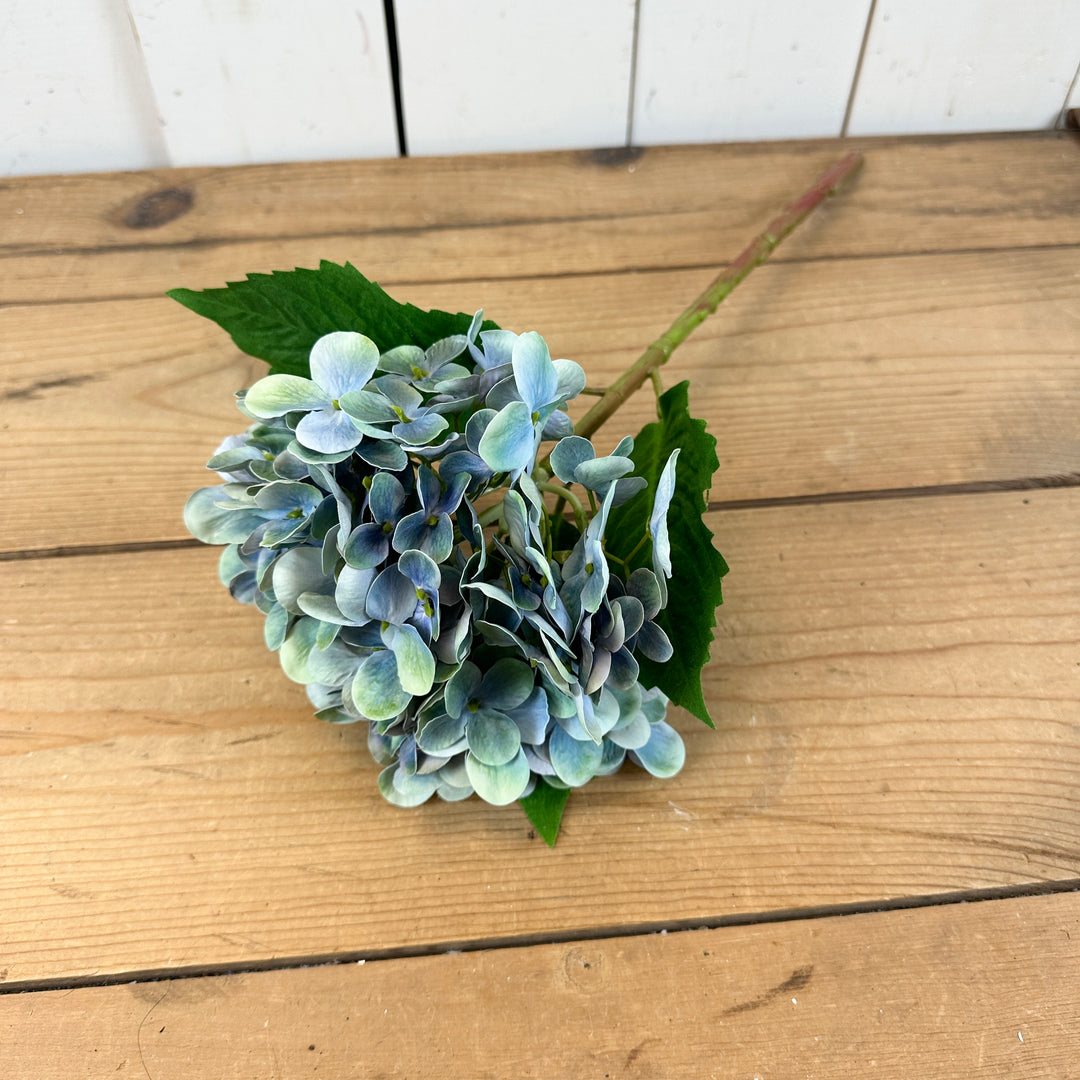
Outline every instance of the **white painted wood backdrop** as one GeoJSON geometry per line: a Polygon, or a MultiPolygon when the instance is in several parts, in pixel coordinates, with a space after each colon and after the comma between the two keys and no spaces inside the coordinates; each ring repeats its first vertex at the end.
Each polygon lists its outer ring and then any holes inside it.
{"type": "MultiPolygon", "coordinates": [[[[863,134],[1032,129],[1058,125],[1066,108],[1080,105],[1080,0],[814,0],[394,0],[404,130],[409,153],[418,155],[863,134]]],[[[0,175],[397,155],[399,139],[383,0],[0,0],[0,175]]]]}

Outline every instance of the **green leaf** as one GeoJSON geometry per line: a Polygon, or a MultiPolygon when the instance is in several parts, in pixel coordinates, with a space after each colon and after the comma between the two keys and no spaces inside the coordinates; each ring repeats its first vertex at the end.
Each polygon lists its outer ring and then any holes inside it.
{"type": "Polygon", "coordinates": [[[557,789],[538,779],[533,792],[519,801],[531,823],[550,848],[555,844],[565,806],[570,794],[570,789],[557,789]]]}
{"type": "MultiPolygon", "coordinates": [[[[245,281],[231,282],[224,287],[198,291],[180,288],[171,290],[166,295],[224,328],[242,351],[270,362],[272,372],[310,377],[308,358],[312,346],[323,335],[340,329],[360,332],[372,340],[382,353],[398,345],[413,344],[425,349],[439,339],[469,330],[471,315],[453,314],[437,310],[425,311],[410,304],[398,303],[349,263],[343,266],[323,260],[318,270],[304,269],[249,275],[245,281]]],[[[481,329],[498,329],[494,322],[486,320],[481,329]]]]}
{"type": "Polygon", "coordinates": [[[688,382],[683,381],[660,396],[660,420],[641,429],[631,454],[636,474],[646,477],[649,489],[612,510],[604,539],[609,554],[628,560],[630,570],[651,566],[651,540],[634,550],[646,533],[657,482],[670,453],[681,447],[677,465],[675,493],[667,515],[673,572],[670,583],[668,606],[655,618],[676,647],[672,658],[661,664],[640,656],[640,680],[645,687],[659,687],[676,705],[681,705],[712,728],[701,688],[700,672],[709,659],[716,608],[722,601],[722,578],[728,571],[727,564],[712,544],[712,534],[702,519],[707,506],[705,496],[719,463],[715,451],[716,439],[705,431],[705,421],[690,417],[688,403],[688,382]]]}

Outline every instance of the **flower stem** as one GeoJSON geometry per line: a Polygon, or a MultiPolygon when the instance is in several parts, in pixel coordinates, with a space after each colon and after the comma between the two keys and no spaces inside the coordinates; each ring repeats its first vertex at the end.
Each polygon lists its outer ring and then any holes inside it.
{"type": "Polygon", "coordinates": [[[550,483],[541,483],[536,486],[541,491],[555,494],[559,497],[560,503],[551,517],[561,516],[561,503],[568,503],[572,507],[578,529],[583,533],[587,526],[588,520],[584,506],[577,497],[566,487],[550,483]]]}
{"type": "Polygon", "coordinates": [[[588,438],[649,378],[669,359],[672,353],[718,306],[752,270],[766,262],[777,246],[822,202],[863,164],[863,156],[853,151],[823,174],[800,198],[786,206],[736,259],[722,270],[707,288],[644,353],[624,374],[614,381],[600,399],[575,426],[575,434],[588,438]]]}

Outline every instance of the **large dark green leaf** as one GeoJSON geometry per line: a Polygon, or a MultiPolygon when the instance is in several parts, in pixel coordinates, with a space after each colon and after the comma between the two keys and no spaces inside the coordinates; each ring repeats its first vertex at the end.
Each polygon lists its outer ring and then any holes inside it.
{"type": "Polygon", "coordinates": [[[722,602],[722,579],[729,567],[712,543],[712,533],[703,522],[706,496],[719,463],[715,451],[716,439],[705,431],[705,421],[690,417],[688,405],[688,381],[670,388],[659,400],[661,420],[645,427],[635,439],[632,455],[636,473],[648,479],[648,489],[612,511],[605,535],[608,552],[627,561],[631,570],[641,566],[651,567],[651,540],[637,546],[646,534],[658,478],[673,449],[679,448],[675,492],[667,515],[673,572],[669,585],[669,603],[655,621],[665,630],[675,647],[674,655],[662,665],[639,656],[642,685],[659,687],[670,699],[713,727],[701,689],[701,670],[708,661],[717,606],[722,602]]]}
{"type": "MultiPolygon", "coordinates": [[[[314,342],[324,334],[339,330],[353,330],[368,336],[382,352],[405,343],[426,348],[439,339],[467,331],[472,316],[435,310],[427,311],[394,300],[352,266],[323,261],[317,270],[305,269],[248,275],[247,280],[227,283],[226,287],[202,290],[172,289],[166,295],[224,328],[242,351],[270,362],[271,371],[309,376],[308,357],[314,342]]],[[[485,321],[484,329],[496,329],[496,323],[485,321]]]]}
{"type": "Polygon", "coordinates": [[[549,846],[554,846],[559,829],[562,815],[570,793],[570,789],[557,789],[538,779],[532,793],[519,801],[526,814],[536,830],[549,846]]]}

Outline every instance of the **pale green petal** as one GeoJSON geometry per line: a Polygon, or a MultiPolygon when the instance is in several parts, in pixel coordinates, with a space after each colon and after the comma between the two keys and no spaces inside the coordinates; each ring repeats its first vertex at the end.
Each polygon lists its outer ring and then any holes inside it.
{"type": "Polygon", "coordinates": [[[372,721],[390,720],[399,715],[409,704],[413,696],[403,689],[398,678],[397,662],[393,653],[387,650],[375,653],[362,661],[351,684],[351,694],[356,708],[363,716],[372,721]]]}
{"type": "Polygon", "coordinates": [[[685,762],[685,747],[678,733],[663,720],[652,725],[649,741],[642,747],[633,751],[631,757],[654,776],[665,779],[673,776],[679,772],[685,762]]]}
{"type": "Polygon", "coordinates": [[[502,713],[495,710],[482,708],[473,713],[466,713],[467,719],[466,737],[469,749],[475,758],[486,765],[495,766],[505,765],[516,757],[521,745],[520,731],[515,723],[502,713]]]}
{"type": "Polygon", "coordinates": [[[415,696],[428,694],[433,684],[435,671],[435,661],[430,651],[413,625],[397,626],[390,625],[383,633],[383,639],[396,658],[398,678],[403,689],[410,694],[415,696]]]}
{"type": "Polygon", "coordinates": [[[507,805],[521,797],[528,785],[531,773],[523,752],[519,750],[517,756],[507,764],[499,766],[491,766],[483,764],[470,753],[465,756],[466,769],[470,781],[475,791],[484,801],[497,806],[507,805]]]}
{"type": "Polygon", "coordinates": [[[303,616],[293,624],[279,650],[279,657],[283,671],[292,680],[301,684],[318,683],[329,686],[341,685],[356,668],[356,658],[343,643],[337,640],[324,650],[318,648],[317,638],[320,624],[319,620],[303,616]]]}
{"type": "Polygon", "coordinates": [[[332,404],[329,395],[311,380],[288,374],[274,374],[261,379],[249,388],[244,399],[244,407],[257,417],[266,418],[281,416],[289,412],[324,408],[332,404]]]}
{"type": "Polygon", "coordinates": [[[494,472],[516,472],[524,469],[532,463],[535,451],[534,428],[528,406],[524,402],[516,401],[505,406],[490,423],[481,438],[478,449],[479,455],[494,472]]]}
{"type": "Polygon", "coordinates": [[[573,739],[560,725],[556,725],[552,731],[549,742],[549,752],[551,763],[560,779],[572,787],[577,787],[584,784],[594,776],[601,765],[603,754],[602,746],[592,741],[581,741],[573,739]]]}
{"type": "Polygon", "coordinates": [[[405,774],[396,762],[379,773],[378,786],[381,794],[391,804],[405,808],[412,808],[420,805],[428,800],[438,787],[436,776],[412,775],[405,774]]]}

